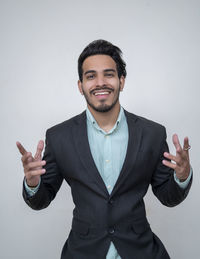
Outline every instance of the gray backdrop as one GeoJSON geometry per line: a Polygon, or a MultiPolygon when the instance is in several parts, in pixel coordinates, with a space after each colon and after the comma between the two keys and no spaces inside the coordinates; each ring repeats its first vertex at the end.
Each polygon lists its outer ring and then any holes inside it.
{"type": "Polygon", "coordinates": [[[1,162],[0,207],[0,258],[27,259],[56,259],[60,257],[61,250],[69,232],[73,207],[69,186],[64,183],[56,198],[47,209],[40,211],[33,211],[24,203],[21,194],[23,174],[19,153],[15,145],[16,140],[21,141],[29,151],[34,152],[39,139],[44,139],[46,129],[51,126],[69,118],[85,109],[85,103],[77,88],[77,58],[84,47],[92,40],[102,38],[112,42],[120,47],[123,51],[127,66],[128,75],[124,91],[121,95],[121,105],[131,112],[141,115],[165,125],[167,129],[169,146],[173,153],[174,150],[171,139],[173,133],[178,133],[182,143],[184,136],[189,136],[192,147],[190,154],[194,173],[194,182],[188,199],[176,208],[167,208],[160,204],[152,194],[150,189],[145,199],[148,218],[155,233],[161,238],[173,259],[199,259],[199,220],[200,216],[199,201],[199,143],[200,121],[199,105],[200,93],[199,87],[200,79],[200,54],[199,50],[200,42],[200,1],[190,0],[126,0],[122,1],[112,0],[108,1],[82,0],[67,1],[61,0],[0,0],[0,81],[1,145],[0,154],[1,162]]]}

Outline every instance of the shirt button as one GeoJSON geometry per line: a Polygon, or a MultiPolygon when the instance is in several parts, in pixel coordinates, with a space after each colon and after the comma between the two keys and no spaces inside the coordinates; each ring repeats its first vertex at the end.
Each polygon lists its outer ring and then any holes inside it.
{"type": "Polygon", "coordinates": [[[114,228],[112,228],[112,227],[108,229],[109,234],[113,235],[115,231],[114,228]]]}
{"type": "Polygon", "coordinates": [[[108,185],[107,188],[110,189],[111,187],[111,185],[108,185]]]}
{"type": "Polygon", "coordinates": [[[105,160],[107,163],[111,161],[109,160],[105,160]]]}

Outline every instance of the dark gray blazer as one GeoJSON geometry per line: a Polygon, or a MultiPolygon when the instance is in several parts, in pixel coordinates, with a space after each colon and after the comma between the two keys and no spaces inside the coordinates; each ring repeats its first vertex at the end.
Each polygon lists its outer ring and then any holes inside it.
{"type": "Polygon", "coordinates": [[[163,155],[164,151],[168,151],[168,147],[166,141],[166,132],[164,127],[156,123],[132,114],[125,111],[129,132],[129,137],[127,153],[123,166],[118,179],[110,195],[96,167],[90,151],[87,134],[86,112],[83,113],[49,129],[46,134],[46,146],[43,160],[47,162],[45,167],[47,172],[42,176],[40,188],[34,196],[29,198],[23,187],[23,196],[27,204],[33,209],[38,210],[47,207],[54,198],[62,183],[64,178],[70,186],[75,206],[73,213],[72,229],[62,251],[61,259],[101,259],[105,258],[111,241],[113,242],[122,259],[170,259],[160,239],[152,232],[149,224],[146,218],[145,208],[143,199],[150,184],[155,195],[164,205],[172,207],[183,201],[187,195],[191,185],[192,180],[185,190],[181,189],[174,180],[173,171],[162,164],[163,155]]]}

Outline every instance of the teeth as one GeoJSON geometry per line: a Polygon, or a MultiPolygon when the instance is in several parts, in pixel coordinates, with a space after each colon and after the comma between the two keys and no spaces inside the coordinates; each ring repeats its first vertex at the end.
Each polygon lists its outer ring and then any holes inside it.
{"type": "Polygon", "coordinates": [[[108,92],[98,92],[94,94],[95,96],[98,95],[106,95],[110,93],[108,92]]]}

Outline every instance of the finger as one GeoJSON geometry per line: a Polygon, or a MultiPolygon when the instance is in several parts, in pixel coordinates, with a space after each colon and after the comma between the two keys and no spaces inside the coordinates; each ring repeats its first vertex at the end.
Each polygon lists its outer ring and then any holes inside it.
{"type": "Polygon", "coordinates": [[[174,134],[172,139],[173,141],[173,143],[176,149],[176,152],[181,152],[182,150],[179,140],[178,136],[176,135],[178,134],[174,134]]]}
{"type": "Polygon", "coordinates": [[[27,152],[25,148],[23,147],[21,143],[17,141],[16,144],[19,151],[22,155],[25,155],[27,152]]]}
{"type": "Polygon", "coordinates": [[[45,173],[47,171],[44,169],[36,169],[38,170],[33,170],[26,173],[26,179],[28,180],[35,176],[39,176],[45,173]]]}
{"type": "Polygon", "coordinates": [[[45,141],[41,140],[38,142],[36,153],[34,157],[36,160],[37,160],[41,159],[42,155],[42,153],[44,146],[44,142],[45,141]]]}
{"type": "Polygon", "coordinates": [[[175,170],[177,166],[175,166],[177,165],[169,161],[165,160],[163,160],[162,163],[166,166],[175,170]]]}
{"type": "Polygon", "coordinates": [[[180,158],[177,156],[175,156],[167,152],[164,152],[164,157],[177,163],[181,162],[180,161],[180,158]]]}
{"type": "Polygon", "coordinates": [[[37,169],[40,167],[40,168],[46,164],[46,161],[33,161],[35,162],[31,162],[26,165],[25,168],[27,171],[37,169]]]}

